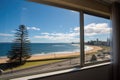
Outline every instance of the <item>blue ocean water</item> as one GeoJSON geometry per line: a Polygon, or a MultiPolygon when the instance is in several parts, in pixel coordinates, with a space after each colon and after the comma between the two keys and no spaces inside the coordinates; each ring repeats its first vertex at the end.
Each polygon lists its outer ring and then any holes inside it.
{"type": "MultiPolygon", "coordinates": [[[[67,43],[30,43],[30,47],[31,49],[30,53],[33,55],[40,54],[44,54],[57,53],[72,52],[79,52],[80,51],[80,47],[73,44],[67,43]]],[[[5,56],[7,56],[8,51],[12,50],[11,49],[11,45],[12,47],[13,43],[0,43],[0,57],[5,56]]]]}

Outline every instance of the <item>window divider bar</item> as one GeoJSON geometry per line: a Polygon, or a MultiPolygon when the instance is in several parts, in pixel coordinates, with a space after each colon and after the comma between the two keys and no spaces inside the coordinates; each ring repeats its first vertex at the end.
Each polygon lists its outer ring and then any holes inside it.
{"type": "Polygon", "coordinates": [[[84,49],[84,12],[82,11],[80,11],[80,67],[83,67],[85,62],[85,58],[84,49]]]}

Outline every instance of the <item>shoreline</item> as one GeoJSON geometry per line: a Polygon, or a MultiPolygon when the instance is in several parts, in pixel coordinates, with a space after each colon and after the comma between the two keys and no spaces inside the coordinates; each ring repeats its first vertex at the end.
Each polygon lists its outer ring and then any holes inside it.
{"type": "MultiPolygon", "coordinates": [[[[39,60],[48,59],[61,58],[70,57],[75,56],[79,56],[80,54],[80,52],[67,52],[61,53],[63,52],[59,53],[61,52],[57,53],[45,54],[37,54],[30,56],[32,57],[28,59],[28,61],[31,60],[39,60]]],[[[98,52],[96,51],[103,49],[101,47],[97,46],[89,46],[87,47],[92,48],[86,51],[85,50],[85,54],[90,54],[94,52],[98,52]]],[[[7,62],[8,58],[4,56],[2,57],[0,57],[0,64],[3,63],[7,63],[6,60],[7,62]]]]}

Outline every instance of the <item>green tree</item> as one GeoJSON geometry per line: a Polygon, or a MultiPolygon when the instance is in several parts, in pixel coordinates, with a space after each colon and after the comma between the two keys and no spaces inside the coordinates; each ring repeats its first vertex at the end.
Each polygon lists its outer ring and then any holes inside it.
{"type": "Polygon", "coordinates": [[[7,57],[9,58],[8,62],[19,62],[20,64],[24,64],[22,63],[26,62],[27,59],[31,57],[30,50],[30,41],[28,37],[28,34],[27,29],[24,25],[20,25],[19,28],[20,29],[16,29],[15,38],[14,42],[13,40],[13,45],[10,47],[12,47],[10,51],[8,52],[8,56],[7,57]]]}

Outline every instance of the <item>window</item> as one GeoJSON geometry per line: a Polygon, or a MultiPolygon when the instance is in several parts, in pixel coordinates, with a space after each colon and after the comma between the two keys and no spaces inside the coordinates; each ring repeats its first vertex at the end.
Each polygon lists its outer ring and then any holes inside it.
{"type": "MultiPolygon", "coordinates": [[[[84,65],[103,61],[107,61],[111,59],[111,54],[110,56],[111,50],[110,44],[111,40],[111,32],[110,21],[111,20],[84,13],[83,10],[79,12],[60,8],[44,5],[31,2],[30,2],[26,0],[1,0],[0,7],[1,8],[0,15],[0,27],[0,59],[0,75],[0,79],[7,79],[19,77],[33,74],[49,72],[57,70],[61,70],[76,67],[84,67],[84,65]],[[28,36],[31,43],[29,45],[29,49],[30,47],[29,53],[32,55],[23,58],[17,57],[16,57],[17,55],[13,56],[17,58],[10,61],[8,57],[7,59],[8,53],[12,50],[16,50],[16,52],[12,51],[12,54],[21,52],[27,48],[28,50],[28,46],[23,49],[23,47],[19,46],[22,50],[18,51],[14,46],[15,40],[16,29],[17,29],[22,25],[23,25],[27,28],[25,28],[28,32],[28,36]],[[14,61],[20,61],[20,59],[25,61],[26,62],[21,65],[22,64],[15,64],[14,61]]],[[[23,55],[22,53],[22,57],[26,55],[26,53],[23,55]]],[[[29,39],[24,37],[23,42],[25,39],[29,39]]],[[[18,40],[22,38],[17,38],[18,40]]]]}
{"type": "MultiPolygon", "coordinates": [[[[29,75],[37,73],[42,73],[57,70],[65,69],[73,67],[80,66],[80,45],[79,24],[79,19],[80,13],[75,11],[59,8],[49,6],[30,2],[23,0],[10,0],[12,1],[6,0],[2,0],[0,4],[4,4],[0,6],[2,9],[0,12],[0,17],[1,15],[0,22],[1,20],[0,27],[1,25],[0,29],[0,54],[1,52],[0,56],[0,69],[3,70],[3,74],[0,77],[2,79],[8,79],[25,75],[29,75]],[[13,48],[15,42],[13,41],[16,39],[14,35],[17,33],[16,29],[18,29],[20,25],[24,25],[26,28],[28,32],[28,36],[31,42],[29,46],[30,50],[31,56],[23,65],[17,65],[12,62],[6,62],[10,60],[7,58],[8,54],[13,48]]],[[[16,60],[15,58],[13,61],[16,60]]],[[[14,50],[13,53],[14,55],[14,50]]]]}
{"type": "Polygon", "coordinates": [[[84,33],[85,37],[84,35],[85,40],[84,43],[86,48],[85,49],[85,61],[86,65],[88,63],[94,63],[96,62],[110,60],[111,58],[111,54],[110,56],[111,50],[110,46],[111,44],[110,45],[111,39],[111,30],[112,30],[110,26],[110,20],[108,19],[103,18],[87,14],[84,14],[84,33]]]}

